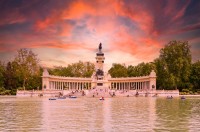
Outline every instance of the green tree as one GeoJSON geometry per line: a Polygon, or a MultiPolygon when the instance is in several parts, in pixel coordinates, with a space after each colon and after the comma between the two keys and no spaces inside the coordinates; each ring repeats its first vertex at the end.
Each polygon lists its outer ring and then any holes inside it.
{"type": "Polygon", "coordinates": [[[192,84],[193,84],[194,90],[195,92],[196,90],[200,91],[200,61],[196,61],[198,62],[192,64],[191,73],[190,79],[192,84]]]}
{"type": "Polygon", "coordinates": [[[83,69],[84,73],[83,71],[83,77],[91,77],[93,73],[95,70],[95,65],[94,64],[89,62],[85,62],[84,65],[84,71],[83,69]]]}
{"type": "Polygon", "coordinates": [[[114,63],[109,71],[108,71],[111,76],[115,78],[120,77],[128,77],[127,69],[125,65],[121,64],[114,63]]]}
{"type": "Polygon", "coordinates": [[[17,83],[20,81],[17,79],[17,75],[15,67],[15,63],[13,62],[8,62],[6,68],[5,75],[4,73],[5,81],[5,87],[7,90],[11,90],[13,95],[15,92],[16,94],[17,83]]]}
{"type": "Polygon", "coordinates": [[[41,78],[43,71],[43,70],[40,66],[39,71],[39,73],[37,74],[35,74],[31,76],[30,77],[29,81],[28,81],[26,86],[27,86],[28,89],[32,90],[33,89],[37,90],[41,90],[42,86],[42,78],[41,78]]]}
{"type": "Polygon", "coordinates": [[[160,55],[158,59],[156,60],[155,61],[157,72],[157,82],[159,86],[157,87],[168,89],[174,89],[178,88],[180,91],[184,88],[188,88],[189,87],[188,85],[191,69],[191,56],[190,47],[187,41],[170,41],[165,47],[160,50],[160,55]]]}
{"type": "Polygon", "coordinates": [[[21,49],[17,51],[18,53],[14,60],[15,65],[16,69],[16,74],[18,74],[19,80],[22,80],[22,82],[21,86],[25,89],[25,86],[28,86],[29,81],[32,76],[40,74],[39,73],[39,61],[36,54],[34,54],[31,50],[25,49],[21,49]]]}
{"type": "Polygon", "coordinates": [[[143,63],[145,62],[141,63],[136,66],[131,66],[133,65],[128,66],[127,72],[129,77],[144,76],[148,76],[152,70],[155,70],[155,66],[154,63],[150,62],[151,63],[143,63]]]}
{"type": "Polygon", "coordinates": [[[70,64],[66,67],[60,67],[62,66],[57,67],[53,67],[55,68],[49,70],[49,73],[53,75],[62,76],[78,77],[91,77],[93,72],[95,71],[95,65],[93,63],[89,62],[85,62],[79,61],[80,62],[70,64]]]}
{"type": "Polygon", "coordinates": [[[68,65],[68,68],[71,69],[72,75],[75,77],[83,77],[84,72],[83,74],[84,70],[84,63],[81,61],[77,62],[79,63],[75,63],[68,65]]]}
{"type": "Polygon", "coordinates": [[[4,86],[4,78],[5,68],[2,62],[0,60],[0,88],[3,88],[4,86]]]}
{"type": "Polygon", "coordinates": [[[68,67],[57,66],[59,67],[55,67],[53,68],[48,70],[50,74],[57,76],[69,76],[71,72],[71,71],[66,68],[68,67]]]}

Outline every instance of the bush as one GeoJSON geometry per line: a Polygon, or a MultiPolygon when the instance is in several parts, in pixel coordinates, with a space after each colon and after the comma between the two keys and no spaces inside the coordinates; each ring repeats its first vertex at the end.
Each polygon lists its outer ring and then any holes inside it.
{"type": "Polygon", "coordinates": [[[189,91],[189,94],[193,94],[193,91],[189,91]]]}
{"type": "Polygon", "coordinates": [[[11,89],[11,93],[10,91],[11,95],[16,95],[16,89],[12,90],[11,89]]]}
{"type": "Polygon", "coordinates": [[[184,92],[188,93],[190,91],[187,89],[182,89],[182,92],[184,92]]]}
{"type": "Polygon", "coordinates": [[[11,95],[11,90],[5,90],[4,93],[5,91],[5,95],[11,95]]]}
{"type": "Polygon", "coordinates": [[[0,95],[11,95],[11,90],[7,90],[4,88],[0,88],[0,95]]]}
{"type": "Polygon", "coordinates": [[[197,93],[200,94],[200,90],[198,88],[197,93]]]}
{"type": "Polygon", "coordinates": [[[16,88],[19,90],[25,90],[23,89],[25,88],[21,87],[16,88]]]}
{"type": "Polygon", "coordinates": [[[6,88],[0,87],[0,88],[0,95],[5,95],[5,91],[4,93],[5,89],[6,88]]]}
{"type": "Polygon", "coordinates": [[[187,95],[187,93],[185,92],[181,92],[178,94],[183,95],[187,95]]]}

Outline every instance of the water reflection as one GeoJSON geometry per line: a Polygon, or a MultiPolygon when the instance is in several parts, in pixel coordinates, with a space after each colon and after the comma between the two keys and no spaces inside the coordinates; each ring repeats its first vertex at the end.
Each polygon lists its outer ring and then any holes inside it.
{"type": "Polygon", "coordinates": [[[188,119],[190,116],[191,112],[190,108],[191,109],[190,101],[188,99],[186,100],[182,100],[178,98],[172,99],[173,100],[169,99],[159,98],[156,101],[156,112],[157,116],[156,125],[156,129],[154,130],[161,131],[167,131],[165,130],[172,131],[188,131],[188,119]]]}
{"type": "Polygon", "coordinates": [[[152,130],[155,118],[155,99],[153,98],[122,98],[113,100],[111,105],[112,121],[112,127],[113,131],[122,131],[126,130],[133,131],[150,131],[152,130]]]}
{"type": "Polygon", "coordinates": [[[13,131],[11,130],[26,131],[37,130],[42,125],[40,121],[41,119],[41,111],[40,113],[41,106],[41,102],[36,99],[34,101],[31,99],[26,100],[28,99],[21,98],[19,99],[15,97],[1,97],[0,100],[0,131],[13,131]]]}
{"type": "Polygon", "coordinates": [[[46,98],[34,98],[26,97],[22,98],[10,97],[0,97],[0,131],[61,131],[106,131],[110,132],[121,131],[199,131],[200,129],[199,125],[200,119],[200,103],[199,98],[188,98],[185,100],[176,99],[168,100],[164,98],[138,97],[120,98],[107,98],[103,101],[101,101],[96,98],[83,98],[60,100],[55,100],[51,101],[46,98]]]}

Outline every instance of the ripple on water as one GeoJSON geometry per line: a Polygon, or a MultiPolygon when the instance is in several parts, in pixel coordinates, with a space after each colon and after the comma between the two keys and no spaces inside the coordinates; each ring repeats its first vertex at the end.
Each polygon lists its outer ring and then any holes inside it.
{"type": "Polygon", "coordinates": [[[0,131],[69,131],[107,131],[111,132],[122,131],[191,131],[200,131],[199,121],[200,123],[200,100],[196,98],[190,98],[183,101],[179,99],[167,100],[163,98],[138,97],[120,98],[107,98],[103,101],[100,101],[96,98],[82,98],[61,100],[49,101],[48,98],[34,98],[26,97],[22,98],[10,97],[0,97],[0,131]]]}

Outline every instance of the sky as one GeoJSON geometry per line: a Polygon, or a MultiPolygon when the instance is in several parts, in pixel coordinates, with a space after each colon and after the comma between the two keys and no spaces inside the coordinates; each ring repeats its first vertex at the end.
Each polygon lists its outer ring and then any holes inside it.
{"type": "Polygon", "coordinates": [[[188,41],[191,47],[192,58],[193,62],[200,60],[200,0],[0,0],[0,61],[11,61],[15,56],[20,48],[26,48],[30,49],[36,54],[40,60],[40,65],[46,67],[63,66],[80,61],[96,63],[95,58],[99,43],[102,43],[103,51],[105,55],[105,69],[109,69],[113,63],[119,63],[129,65],[137,65],[142,62],[150,62],[159,57],[159,52],[169,41],[173,40],[188,41]]]}

